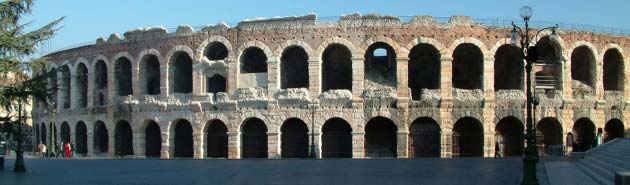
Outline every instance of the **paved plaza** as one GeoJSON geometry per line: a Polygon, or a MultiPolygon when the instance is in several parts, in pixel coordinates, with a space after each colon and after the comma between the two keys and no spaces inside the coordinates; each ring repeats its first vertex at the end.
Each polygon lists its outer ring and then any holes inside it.
{"type": "Polygon", "coordinates": [[[521,158],[503,158],[499,159],[485,158],[429,159],[341,159],[319,160],[293,160],[289,159],[277,160],[161,160],[92,159],[88,160],[68,160],[62,159],[56,160],[26,159],[27,170],[26,174],[16,174],[11,171],[15,160],[5,161],[5,170],[0,172],[0,184],[4,185],[41,184],[89,185],[93,184],[104,185],[120,184],[149,185],[225,184],[246,185],[344,185],[348,184],[367,185],[371,184],[378,185],[430,184],[467,185],[481,184],[485,185],[496,184],[504,185],[519,184],[522,171],[522,165],[521,158]]]}

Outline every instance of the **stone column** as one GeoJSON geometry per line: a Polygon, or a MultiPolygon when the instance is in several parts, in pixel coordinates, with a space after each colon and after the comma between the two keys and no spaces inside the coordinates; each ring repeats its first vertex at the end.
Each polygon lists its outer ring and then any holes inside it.
{"type": "Polygon", "coordinates": [[[267,63],[267,69],[268,67],[267,76],[267,85],[268,95],[269,99],[275,99],[275,97],[274,96],[279,89],[279,83],[280,85],[279,76],[280,72],[278,67],[279,63],[278,59],[275,57],[270,57],[267,63]]]}
{"type": "Polygon", "coordinates": [[[398,131],[397,134],[397,158],[410,158],[408,152],[408,148],[409,132],[407,131],[398,131]]]}
{"type": "Polygon", "coordinates": [[[240,139],[240,132],[236,131],[237,132],[227,132],[228,138],[228,158],[231,159],[239,159],[240,157],[240,148],[239,143],[240,139]]]}
{"type": "Polygon", "coordinates": [[[560,73],[561,77],[560,78],[561,82],[560,86],[561,85],[563,92],[564,99],[574,99],[572,95],[573,94],[572,83],[571,73],[571,69],[570,60],[568,64],[566,59],[565,61],[564,57],[562,57],[561,61],[560,59],[558,67],[560,68],[560,73]]]}
{"type": "Polygon", "coordinates": [[[108,149],[107,156],[111,157],[116,155],[115,154],[116,149],[115,146],[116,141],[115,134],[115,126],[113,127],[107,127],[111,129],[108,129],[108,149]]]}
{"type": "Polygon", "coordinates": [[[192,156],[196,159],[203,159],[205,155],[205,145],[203,139],[205,135],[204,133],[193,133],[193,142],[194,156],[192,156]]]}
{"type": "Polygon", "coordinates": [[[279,149],[279,133],[275,132],[269,132],[267,133],[268,137],[268,158],[280,158],[279,149]]]}
{"type": "Polygon", "coordinates": [[[146,93],[145,90],[146,87],[141,84],[140,75],[139,71],[141,63],[142,58],[137,58],[136,65],[133,64],[131,72],[132,80],[132,85],[133,93],[132,95],[136,97],[143,94],[144,93],[146,93]]]}
{"type": "Polygon", "coordinates": [[[235,91],[238,87],[238,69],[239,67],[237,63],[239,62],[231,61],[226,61],[226,62],[228,66],[228,70],[227,68],[228,73],[226,77],[227,79],[227,89],[226,89],[228,94],[234,94],[235,91]]]}
{"type": "Polygon", "coordinates": [[[397,57],[396,59],[397,87],[397,96],[399,100],[404,100],[408,101],[410,98],[408,83],[408,64],[409,58],[405,57],[397,57]]]}
{"type": "Polygon", "coordinates": [[[315,154],[316,158],[321,158],[321,144],[320,139],[321,133],[316,132],[314,133],[310,132],[308,133],[309,137],[309,152],[311,152],[311,145],[310,147],[311,142],[313,142],[315,146],[315,150],[313,151],[315,154]],[[314,139],[314,141],[311,141],[311,137],[315,138],[314,139]]]}
{"type": "Polygon", "coordinates": [[[77,79],[76,79],[78,75],[74,72],[76,71],[70,71],[70,91],[71,89],[70,96],[72,101],[70,105],[70,109],[77,109],[82,106],[79,105],[80,102],[77,100],[79,100],[78,96],[79,97],[78,84],[77,79]]]}
{"type": "Polygon", "coordinates": [[[452,94],[452,60],[453,60],[451,56],[444,56],[444,54],[443,53],[441,60],[440,84],[440,90],[442,99],[447,99],[451,100],[453,99],[452,94]]]}
{"type": "Polygon", "coordinates": [[[364,80],[365,76],[364,67],[364,58],[360,57],[353,56],[352,59],[352,89],[353,99],[359,99],[362,94],[364,90],[364,80]]]}
{"type": "Polygon", "coordinates": [[[87,152],[86,156],[93,156],[95,151],[94,146],[94,134],[92,130],[93,129],[88,129],[86,135],[87,133],[87,148],[88,152],[87,152]]]}
{"type": "Polygon", "coordinates": [[[483,75],[482,73],[483,79],[482,84],[482,88],[484,92],[484,96],[486,100],[490,99],[491,100],[495,99],[495,95],[494,82],[495,82],[494,75],[495,70],[494,67],[494,57],[484,57],[483,66],[483,75]]]}
{"type": "MultiPolygon", "coordinates": [[[[169,73],[169,68],[166,64],[160,66],[160,94],[162,98],[167,97],[169,94],[169,80],[168,78],[170,74],[169,73]]],[[[166,62],[164,63],[169,63],[167,62],[166,62]]]]}
{"type": "Polygon", "coordinates": [[[310,98],[313,99],[317,99],[320,93],[321,89],[321,76],[320,61],[311,59],[308,61],[309,79],[309,89],[308,87],[310,98]]]}
{"type": "Polygon", "coordinates": [[[171,155],[170,154],[170,145],[169,140],[170,142],[169,132],[162,132],[161,135],[162,140],[161,149],[161,158],[164,159],[169,159],[171,155]]]}
{"type": "Polygon", "coordinates": [[[452,152],[452,131],[450,130],[442,130],[441,141],[441,157],[444,158],[451,158],[453,157],[452,152]]]}
{"type": "Polygon", "coordinates": [[[145,133],[143,132],[135,132],[133,136],[134,154],[137,157],[144,157],[146,152],[145,133]]]}
{"type": "Polygon", "coordinates": [[[87,103],[87,107],[90,108],[94,107],[94,85],[95,87],[94,80],[94,72],[90,73],[88,73],[87,80],[87,97],[86,99],[87,103]]]}
{"type": "MultiPolygon", "coordinates": [[[[200,95],[205,94],[205,88],[202,88],[206,85],[202,83],[204,81],[204,77],[202,73],[199,71],[193,71],[192,78],[193,78],[192,87],[192,95],[200,95]]],[[[192,69],[195,70],[201,70],[199,69],[192,69]]]]}
{"type": "Polygon", "coordinates": [[[57,88],[58,86],[56,97],[57,95],[57,109],[60,110],[64,109],[64,105],[65,99],[62,94],[63,94],[63,89],[62,85],[63,79],[62,67],[61,67],[57,69],[57,88]]]}
{"type": "Polygon", "coordinates": [[[365,156],[364,142],[364,138],[365,132],[352,132],[352,146],[353,158],[364,158],[365,156]]]}

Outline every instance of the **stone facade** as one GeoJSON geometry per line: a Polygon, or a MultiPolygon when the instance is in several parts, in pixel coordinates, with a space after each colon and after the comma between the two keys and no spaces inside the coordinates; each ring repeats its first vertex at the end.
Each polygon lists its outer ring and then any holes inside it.
{"type": "MultiPolygon", "coordinates": [[[[212,121],[219,120],[227,127],[227,158],[239,158],[243,156],[244,123],[254,118],[265,123],[267,139],[267,154],[269,158],[282,157],[282,123],[291,118],[297,118],[308,127],[309,146],[313,135],[316,156],[322,158],[323,142],[324,123],[332,118],[342,118],[351,127],[352,151],[353,158],[373,157],[368,154],[368,123],[375,118],[384,118],[395,125],[395,157],[405,158],[412,157],[412,134],[410,130],[415,120],[428,118],[439,125],[439,157],[454,157],[454,132],[461,133],[456,123],[460,120],[476,120],[480,125],[482,156],[490,157],[495,155],[496,136],[499,123],[507,117],[524,127],[525,117],[524,73],[516,74],[494,77],[504,69],[495,69],[501,47],[509,43],[510,29],[493,28],[474,23],[468,16],[452,16],[450,23],[439,23],[430,16],[418,16],[405,23],[396,17],[372,14],[364,15],[355,14],[341,17],[337,22],[318,21],[315,15],[242,21],[234,28],[221,23],[196,30],[189,26],[180,26],[174,34],[161,27],[135,29],[125,33],[123,38],[113,33],[108,39],[100,38],[95,44],[48,54],[50,62],[45,70],[57,69],[56,83],[64,86],[62,68],[67,67],[70,72],[70,89],[59,88],[57,105],[67,102],[69,107],[58,106],[55,114],[51,105],[38,104],[33,110],[33,123],[44,125],[52,123],[58,128],[70,126],[70,141],[76,141],[78,136],[87,138],[87,156],[95,155],[96,121],[103,122],[107,131],[108,147],[107,155],[115,155],[118,136],[115,129],[122,119],[130,125],[133,136],[133,155],[144,157],[147,149],[145,132],[149,123],[158,123],[161,139],[161,158],[174,158],[176,124],[185,119],[192,128],[194,158],[205,158],[209,142],[207,129],[212,121]],[[331,45],[341,46],[349,51],[349,60],[351,67],[351,87],[323,91],[327,79],[323,76],[327,49],[331,45]],[[423,44],[431,46],[437,50],[436,87],[410,89],[410,83],[416,74],[411,74],[410,70],[414,56],[414,47],[423,44]],[[281,89],[283,59],[287,50],[296,46],[305,52],[307,87],[281,89]],[[480,85],[472,88],[456,88],[459,78],[454,72],[455,59],[472,63],[476,60],[459,56],[474,56],[479,58],[480,85]],[[395,77],[386,83],[371,78],[367,70],[367,60],[388,60],[395,77]],[[243,66],[253,49],[261,51],[266,67],[262,72],[245,73],[243,66]],[[149,56],[154,56],[159,66],[157,93],[148,95],[150,77],[145,64],[149,56]],[[105,90],[98,89],[96,66],[99,61],[103,61],[107,69],[105,90]],[[190,82],[181,78],[180,58],[185,55],[189,57],[192,67],[190,82]],[[518,88],[497,89],[495,81],[505,78],[519,78],[518,88]],[[116,64],[124,58],[131,62],[131,73],[122,78],[116,64]],[[129,95],[119,96],[121,80],[131,80],[132,88],[129,95]],[[209,92],[217,84],[209,78],[215,75],[224,77],[223,91],[209,92]],[[479,51],[481,55],[461,54],[457,50],[461,44],[479,51]],[[387,59],[370,52],[373,45],[386,49],[387,59]],[[87,84],[80,84],[80,68],[87,68],[87,84]],[[179,85],[190,83],[190,92],[178,92],[179,85]],[[76,134],[78,122],[84,124],[86,133],[76,134]],[[220,44],[227,53],[213,51],[214,44],[220,44]],[[78,101],[86,95],[85,106],[78,101]],[[62,96],[66,91],[70,91],[71,96],[62,96]],[[416,91],[420,98],[411,98],[416,91]],[[99,106],[99,98],[106,102],[99,106]]],[[[576,132],[574,124],[585,117],[596,128],[604,129],[611,119],[623,122],[622,132],[630,126],[627,107],[630,90],[626,88],[630,73],[624,57],[630,55],[628,47],[630,38],[574,31],[564,31],[560,29],[558,39],[553,41],[556,76],[555,88],[537,91],[541,97],[536,112],[536,121],[552,120],[560,124],[559,136],[561,146],[567,133],[576,132]],[[594,65],[587,76],[595,83],[590,85],[580,83],[572,79],[572,61],[582,56],[573,54],[574,49],[585,46],[591,54],[587,61],[594,65]],[[620,65],[615,72],[619,88],[604,88],[605,73],[614,73],[604,69],[605,53],[613,51],[619,56],[620,65]]],[[[540,37],[551,34],[544,31],[540,37]]],[[[463,125],[475,122],[464,121],[463,125]]]]}

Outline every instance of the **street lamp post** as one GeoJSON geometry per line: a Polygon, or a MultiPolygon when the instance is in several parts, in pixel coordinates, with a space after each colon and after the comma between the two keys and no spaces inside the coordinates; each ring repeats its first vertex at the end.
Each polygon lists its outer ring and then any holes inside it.
{"type": "Polygon", "coordinates": [[[317,109],[316,104],[312,104],[310,108],[311,108],[311,114],[312,118],[311,123],[311,143],[310,147],[309,158],[316,158],[315,149],[315,142],[314,138],[315,132],[314,127],[315,119],[316,107],[317,109]]]}
{"type": "MultiPolygon", "coordinates": [[[[533,110],[532,112],[534,102],[532,94],[532,84],[531,79],[532,77],[531,72],[533,63],[539,58],[535,47],[530,47],[529,28],[528,22],[532,15],[532,9],[528,6],[523,6],[520,10],[520,15],[524,20],[525,25],[524,30],[512,23],[513,29],[511,33],[511,44],[514,45],[518,44],[518,40],[520,36],[520,47],[522,51],[521,53],[526,62],[526,100],[527,115],[526,120],[526,132],[525,136],[526,142],[525,156],[523,159],[523,176],[521,184],[524,185],[538,185],[539,183],[536,174],[536,166],[539,160],[535,140],[535,131],[533,127],[533,110]]],[[[557,37],[555,30],[559,25],[545,28],[538,30],[534,38],[534,39],[544,30],[551,29],[552,33],[550,39],[555,40],[557,37]]]]}
{"type": "Polygon", "coordinates": [[[22,146],[23,133],[22,132],[22,101],[21,97],[18,101],[18,128],[16,137],[17,141],[16,155],[16,159],[14,167],[14,172],[24,172],[26,171],[24,162],[22,146]]]}

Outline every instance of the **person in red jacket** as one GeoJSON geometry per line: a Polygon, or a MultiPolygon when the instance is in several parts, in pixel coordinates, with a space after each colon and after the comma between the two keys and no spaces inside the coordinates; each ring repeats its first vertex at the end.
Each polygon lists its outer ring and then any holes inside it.
{"type": "Polygon", "coordinates": [[[70,151],[71,151],[70,145],[67,141],[67,143],[65,143],[64,148],[65,156],[67,157],[71,157],[71,155],[70,151]]]}

